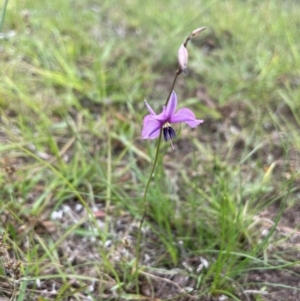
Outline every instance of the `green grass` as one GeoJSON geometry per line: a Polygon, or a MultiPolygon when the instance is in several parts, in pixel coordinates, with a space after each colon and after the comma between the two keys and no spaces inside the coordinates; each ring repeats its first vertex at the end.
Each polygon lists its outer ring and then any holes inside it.
{"type": "Polygon", "coordinates": [[[174,0],[141,2],[136,0],[104,1],[19,1],[9,0],[1,32],[5,34],[0,41],[0,151],[1,155],[0,190],[0,232],[5,234],[2,241],[10,247],[0,245],[1,265],[0,296],[20,300],[67,300],[71,296],[75,300],[103,300],[128,299],[142,300],[143,296],[187,300],[193,295],[201,301],[226,295],[231,300],[248,300],[244,290],[256,290],[252,300],[274,300],[263,292],[298,290],[297,284],[288,280],[297,278],[297,244],[293,238],[298,224],[281,219],[297,202],[299,135],[300,79],[300,42],[298,36],[300,5],[295,1],[189,0],[182,2],[174,0]],[[143,229],[139,270],[135,271],[137,229],[143,213],[143,196],[156,152],[156,141],[140,140],[143,116],[147,114],[143,98],[158,112],[166,100],[177,66],[176,57],[179,46],[194,29],[204,25],[207,29],[189,43],[189,74],[180,77],[175,88],[179,98],[179,106],[192,108],[197,117],[206,121],[194,131],[184,125],[175,128],[179,136],[174,142],[175,150],[163,141],[157,166],[147,194],[148,212],[143,229]],[[21,261],[21,279],[17,282],[5,275],[4,265],[12,276],[17,273],[11,264],[21,261]],[[266,275],[271,271],[285,276],[254,280],[256,271],[266,275]]]}

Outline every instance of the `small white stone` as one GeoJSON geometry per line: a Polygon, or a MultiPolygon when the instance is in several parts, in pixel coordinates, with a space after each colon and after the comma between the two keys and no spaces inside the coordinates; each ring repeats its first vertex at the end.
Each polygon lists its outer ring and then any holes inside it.
{"type": "Polygon", "coordinates": [[[262,236],[265,237],[269,234],[269,230],[268,229],[264,229],[262,232],[262,236]]]}
{"type": "Polygon", "coordinates": [[[51,292],[52,294],[56,294],[57,293],[55,285],[55,283],[52,283],[52,288],[51,292]]]}
{"type": "Polygon", "coordinates": [[[41,283],[40,279],[36,279],[36,285],[39,289],[41,287],[41,283]]]}
{"type": "Polygon", "coordinates": [[[204,267],[203,263],[199,264],[199,265],[196,270],[197,273],[200,273],[204,267]]]}
{"type": "Polygon", "coordinates": [[[53,211],[51,214],[51,219],[54,220],[58,220],[62,219],[63,215],[63,211],[61,210],[57,210],[59,211],[53,211]]]}
{"type": "Polygon", "coordinates": [[[189,293],[193,291],[194,289],[191,287],[185,287],[184,290],[189,293]]]}
{"type": "Polygon", "coordinates": [[[112,241],[110,240],[108,240],[104,243],[104,247],[107,248],[111,246],[112,241]]]}
{"type": "Polygon", "coordinates": [[[150,258],[149,254],[145,253],[144,256],[144,263],[146,263],[150,261],[151,260],[151,256],[150,258]]]}
{"type": "Polygon", "coordinates": [[[203,264],[206,269],[209,267],[209,264],[207,260],[201,256],[200,255],[200,260],[202,264],[203,264]]]}
{"type": "Polygon", "coordinates": [[[71,210],[70,206],[66,205],[63,205],[63,209],[64,213],[72,212],[71,211],[71,210]]]}
{"type": "Polygon", "coordinates": [[[83,207],[83,205],[78,203],[77,205],[76,203],[75,210],[75,211],[79,212],[83,207]]]}
{"type": "Polygon", "coordinates": [[[97,240],[95,236],[91,236],[90,238],[90,242],[94,243],[95,241],[96,243],[96,239],[97,240]]]}
{"type": "Polygon", "coordinates": [[[93,292],[95,288],[94,283],[94,281],[90,286],[89,284],[88,290],[91,292],[93,292]]]}

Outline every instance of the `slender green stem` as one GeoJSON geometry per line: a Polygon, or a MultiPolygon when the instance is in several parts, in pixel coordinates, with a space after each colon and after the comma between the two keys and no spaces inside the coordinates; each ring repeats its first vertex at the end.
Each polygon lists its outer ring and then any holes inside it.
{"type": "Polygon", "coordinates": [[[165,104],[166,105],[168,104],[170,97],[173,91],[174,87],[176,83],[176,81],[179,75],[182,71],[179,67],[176,72],[176,74],[173,81],[170,91],[165,104]]]}
{"type": "MultiPolygon", "coordinates": [[[[146,185],[143,196],[143,205],[144,211],[139,225],[138,232],[137,240],[136,253],[135,272],[137,276],[138,274],[138,270],[141,252],[141,245],[140,247],[142,236],[142,228],[145,218],[147,214],[148,205],[147,200],[147,195],[148,191],[151,181],[153,175],[158,161],[160,147],[162,134],[162,129],[160,132],[158,143],[157,145],[155,157],[151,171],[146,185]]],[[[178,76],[182,71],[179,67],[176,72],[170,91],[165,104],[166,105],[168,104],[170,97],[176,83],[178,76]]]]}
{"type": "Polygon", "coordinates": [[[0,30],[1,32],[2,28],[3,25],[6,12],[6,10],[8,3],[9,0],[5,0],[4,3],[3,10],[1,15],[0,24],[0,30]]]}
{"type": "Polygon", "coordinates": [[[142,226],[144,222],[144,220],[147,214],[147,206],[148,208],[147,199],[147,194],[150,184],[153,175],[155,170],[156,165],[158,161],[159,152],[162,134],[162,130],[161,129],[157,146],[156,151],[154,162],[146,185],[143,196],[143,205],[144,211],[142,217],[140,221],[138,232],[137,243],[136,250],[137,250],[136,254],[135,271],[137,273],[140,259],[140,254],[141,248],[140,243],[141,245],[142,231],[142,226]]]}

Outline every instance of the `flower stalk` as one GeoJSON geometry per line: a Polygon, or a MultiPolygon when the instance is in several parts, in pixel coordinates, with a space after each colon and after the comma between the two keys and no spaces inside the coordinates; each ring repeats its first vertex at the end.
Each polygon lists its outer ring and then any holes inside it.
{"type": "Polygon", "coordinates": [[[142,139],[153,139],[158,138],[158,142],[156,148],[156,152],[153,164],[143,195],[143,202],[142,200],[143,212],[142,217],[139,224],[137,240],[136,255],[136,259],[134,272],[138,278],[138,272],[141,253],[142,227],[146,217],[148,209],[147,195],[150,185],[158,160],[162,135],[164,136],[164,140],[166,141],[170,140],[172,148],[174,149],[172,139],[176,137],[176,133],[171,126],[171,123],[177,123],[184,122],[193,128],[202,123],[203,123],[203,120],[197,120],[193,112],[186,108],[182,108],[175,112],[177,105],[177,97],[174,88],[178,77],[181,73],[185,73],[187,69],[188,57],[187,45],[191,38],[203,31],[206,27],[202,27],[194,30],[186,39],[179,49],[178,54],[178,65],[172,85],[161,114],[156,114],[148,103],[145,101],[149,114],[144,117],[144,123],[142,133],[142,139]]]}

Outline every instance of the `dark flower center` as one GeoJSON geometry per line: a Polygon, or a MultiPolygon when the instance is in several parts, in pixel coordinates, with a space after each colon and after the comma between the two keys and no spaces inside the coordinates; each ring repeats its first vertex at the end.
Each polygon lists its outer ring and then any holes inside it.
{"type": "Polygon", "coordinates": [[[166,142],[170,139],[171,140],[176,137],[176,133],[175,132],[169,123],[165,123],[163,126],[163,133],[164,139],[166,142]]]}

